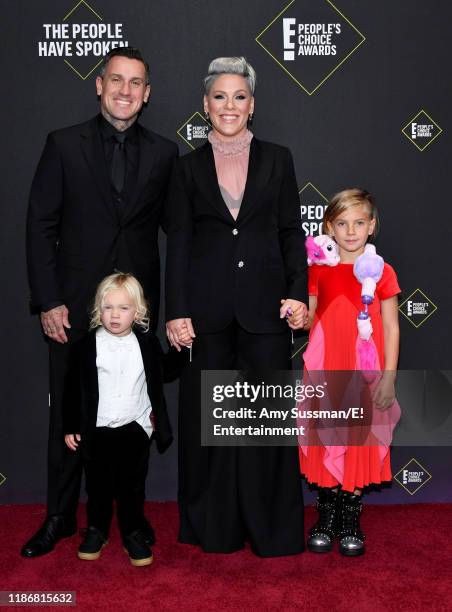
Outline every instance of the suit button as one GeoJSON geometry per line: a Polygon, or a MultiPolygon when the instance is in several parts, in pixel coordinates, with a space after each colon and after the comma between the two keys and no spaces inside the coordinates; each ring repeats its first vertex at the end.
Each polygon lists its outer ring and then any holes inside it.
{"type": "Polygon", "coordinates": [[[235,227],[232,231],[232,233],[234,236],[238,235],[238,231],[235,227]]]}
{"type": "Polygon", "coordinates": [[[243,268],[244,267],[244,263],[243,261],[239,261],[238,266],[239,268],[243,268]]]}

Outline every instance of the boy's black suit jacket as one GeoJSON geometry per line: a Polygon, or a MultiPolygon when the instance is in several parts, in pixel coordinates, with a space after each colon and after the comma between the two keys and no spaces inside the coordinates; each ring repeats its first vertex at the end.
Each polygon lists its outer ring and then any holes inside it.
{"type": "MultiPolygon", "coordinates": [[[[96,334],[94,330],[70,347],[69,367],[63,397],[63,415],[64,434],[81,433],[82,447],[85,454],[89,454],[90,441],[96,427],[99,398],[98,377],[96,362],[96,334]]],[[[178,377],[180,364],[185,355],[171,348],[165,356],[157,337],[151,332],[144,333],[134,329],[140,347],[146,377],[148,394],[152,405],[152,418],[155,438],[159,452],[164,452],[172,441],[172,432],[163,391],[163,383],[173,380],[178,377]]]]}

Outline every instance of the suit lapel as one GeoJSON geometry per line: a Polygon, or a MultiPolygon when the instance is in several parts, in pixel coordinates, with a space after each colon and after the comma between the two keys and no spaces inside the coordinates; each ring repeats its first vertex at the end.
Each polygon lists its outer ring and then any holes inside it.
{"type": "MultiPolygon", "coordinates": [[[[149,179],[152,172],[152,168],[156,158],[156,147],[151,135],[147,133],[139,124],[138,126],[139,152],[139,161],[137,182],[132,192],[130,201],[124,213],[123,222],[138,212],[139,208],[139,198],[149,179]]],[[[141,204],[148,204],[146,201],[141,204]]]]}
{"type": "Polygon", "coordinates": [[[96,117],[89,122],[85,126],[81,133],[81,147],[84,157],[98,188],[106,206],[113,218],[117,221],[117,212],[112,197],[111,192],[110,179],[108,174],[104,151],[98,123],[98,117],[96,117]]]}
{"type": "Polygon", "coordinates": [[[261,143],[254,136],[250,145],[250,151],[247,178],[244,194],[237,219],[238,223],[243,221],[253,210],[258,203],[260,194],[263,192],[272,172],[274,160],[272,155],[263,155],[261,143]]]}
{"type": "Polygon", "coordinates": [[[234,220],[227,207],[222,196],[219,186],[216,171],[213,151],[209,142],[199,149],[200,160],[201,164],[193,164],[193,174],[200,191],[204,194],[207,201],[228,221],[234,225],[234,220]]]}

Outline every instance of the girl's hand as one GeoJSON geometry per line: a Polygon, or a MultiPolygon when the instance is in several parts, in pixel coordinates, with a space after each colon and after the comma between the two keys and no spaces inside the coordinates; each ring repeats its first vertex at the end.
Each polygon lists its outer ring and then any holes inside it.
{"type": "Polygon", "coordinates": [[[377,385],[373,395],[373,400],[376,407],[380,410],[386,410],[391,406],[395,399],[395,376],[385,375],[384,372],[382,377],[377,385]]]}
{"type": "Polygon", "coordinates": [[[306,305],[302,302],[290,298],[288,299],[281,299],[280,318],[287,317],[287,321],[290,328],[294,330],[303,328],[308,322],[308,313],[306,305]]]}
{"type": "Polygon", "coordinates": [[[80,442],[81,438],[80,434],[68,434],[66,435],[65,436],[65,442],[66,444],[71,450],[76,451],[78,447],[78,443],[80,442]]]}

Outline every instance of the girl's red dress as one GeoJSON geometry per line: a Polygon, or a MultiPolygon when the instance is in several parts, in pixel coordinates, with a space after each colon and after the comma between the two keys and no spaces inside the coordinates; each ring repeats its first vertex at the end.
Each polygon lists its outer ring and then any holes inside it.
{"type": "MultiPolygon", "coordinates": [[[[317,307],[309,338],[309,344],[305,356],[306,366],[309,370],[309,350],[317,353],[313,361],[319,364],[319,353],[323,366],[323,370],[358,370],[356,345],[358,336],[356,319],[362,307],[361,298],[361,285],[353,275],[353,264],[339,264],[334,267],[314,265],[309,267],[309,294],[317,297],[317,307]]],[[[330,470],[328,446],[311,446],[300,447],[300,461],[301,471],[310,483],[323,487],[333,487],[341,484],[343,489],[352,492],[357,488],[361,489],[365,486],[391,480],[391,473],[389,447],[384,448],[377,446],[347,446],[335,468],[330,470]]],[[[378,369],[384,369],[384,339],[381,312],[381,301],[397,295],[400,291],[396,275],[392,267],[385,263],[382,277],[377,284],[374,301],[369,307],[373,331],[372,337],[378,355],[379,365],[378,369]]],[[[398,405],[395,406],[395,418],[397,418],[398,405]]]]}

